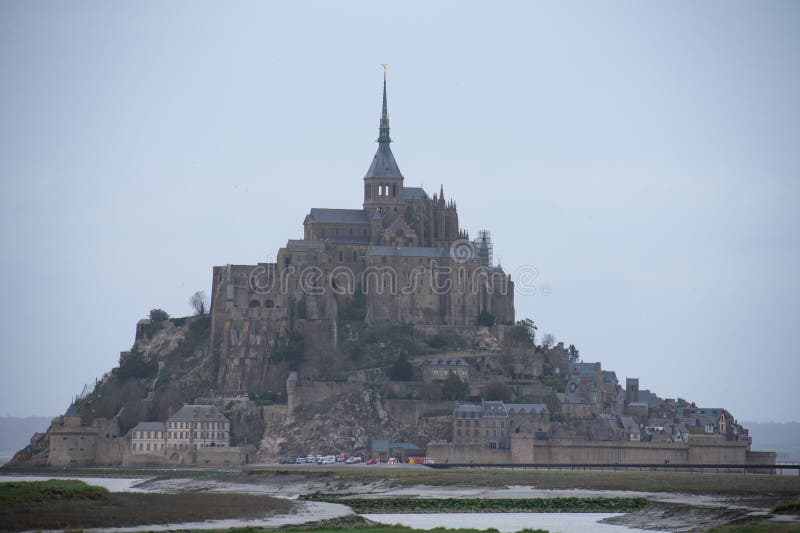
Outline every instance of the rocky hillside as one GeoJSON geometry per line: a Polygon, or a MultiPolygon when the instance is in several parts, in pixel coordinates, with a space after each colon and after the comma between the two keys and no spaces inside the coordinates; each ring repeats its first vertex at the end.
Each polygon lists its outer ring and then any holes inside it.
{"type": "Polygon", "coordinates": [[[433,440],[447,440],[451,438],[452,426],[448,417],[421,417],[415,422],[404,422],[402,418],[390,416],[386,403],[394,401],[385,399],[378,388],[367,386],[361,393],[340,395],[325,401],[299,407],[291,418],[276,417],[272,423],[268,422],[259,450],[259,461],[275,461],[284,457],[293,457],[299,454],[332,454],[344,451],[352,453],[368,452],[371,438],[376,438],[415,443],[426,443],[433,440]]]}
{"type": "MultiPolygon", "coordinates": [[[[119,364],[102,378],[90,394],[76,402],[83,424],[89,425],[97,418],[117,419],[123,435],[141,420],[164,420],[183,405],[207,393],[213,388],[217,371],[216,362],[209,349],[210,320],[208,316],[170,318],[163,311],[153,310],[150,319],[140,321],[137,326],[135,340],[131,350],[120,353],[119,364]]],[[[12,463],[26,462],[37,463],[46,462],[49,438],[47,433],[36,433],[29,444],[15,455],[12,463]]]]}

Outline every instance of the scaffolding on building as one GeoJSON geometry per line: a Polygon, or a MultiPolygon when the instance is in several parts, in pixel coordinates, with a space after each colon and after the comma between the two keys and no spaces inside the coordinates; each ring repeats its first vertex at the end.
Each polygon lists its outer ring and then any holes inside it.
{"type": "Polygon", "coordinates": [[[478,236],[474,242],[477,257],[480,259],[483,266],[488,268],[492,266],[493,254],[493,248],[491,238],[491,234],[489,230],[478,230],[478,236]]]}

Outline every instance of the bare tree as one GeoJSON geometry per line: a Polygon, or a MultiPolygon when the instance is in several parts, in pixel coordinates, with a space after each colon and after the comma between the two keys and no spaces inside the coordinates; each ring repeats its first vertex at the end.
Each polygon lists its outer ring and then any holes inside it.
{"type": "Polygon", "coordinates": [[[551,348],[555,343],[556,339],[553,334],[547,333],[543,336],[542,342],[542,346],[547,349],[551,348]]]}
{"type": "Polygon", "coordinates": [[[189,301],[190,305],[194,310],[197,315],[202,316],[206,315],[208,306],[207,299],[206,295],[204,291],[196,291],[192,296],[189,301]]]}

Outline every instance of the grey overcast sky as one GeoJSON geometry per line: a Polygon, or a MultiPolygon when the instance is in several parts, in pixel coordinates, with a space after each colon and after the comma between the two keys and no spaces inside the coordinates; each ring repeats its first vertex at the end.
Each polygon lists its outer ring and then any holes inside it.
{"type": "Polygon", "coordinates": [[[84,385],[109,370],[132,343],[136,321],[158,306],[175,316],[189,314],[188,297],[199,288],[209,293],[212,265],[263,262],[290,238],[302,237],[302,219],[311,207],[360,208],[363,176],[376,149],[382,63],[388,63],[393,150],[407,183],[445,192],[457,201],[463,228],[492,230],[496,258],[512,275],[525,265],[535,267],[537,294],[516,296],[517,317],[533,317],[540,329],[578,347],[583,356],[666,397],[683,397],[709,407],[727,407],[738,419],[798,420],[800,361],[800,214],[800,1],[395,2],[5,1],[0,2],[0,268],[4,296],[0,314],[0,415],[58,414],[84,385]]]}

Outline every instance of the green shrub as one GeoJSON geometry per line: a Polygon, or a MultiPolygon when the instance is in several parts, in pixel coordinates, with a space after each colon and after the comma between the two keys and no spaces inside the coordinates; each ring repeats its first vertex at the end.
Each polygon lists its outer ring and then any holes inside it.
{"type": "Polygon", "coordinates": [[[202,341],[205,341],[210,336],[211,318],[207,313],[206,315],[196,317],[190,324],[188,329],[187,338],[194,344],[198,344],[202,341]]]}
{"type": "Polygon", "coordinates": [[[0,482],[0,506],[11,506],[39,502],[48,502],[58,500],[106,500],[109,496],[109,491],[102,487],[89,485],[82,481],[67,479],[51,479],[44,481],[5,482],[0,482]]]}
{"type": "Polygon", "coordinates": [[[560,380],[553,378],[544,380],[544,384],[554,389],[556,392],[561,393],[565,392],[565,384],[560,380]]]}
{"type": "Polygon", "coordinates": [[[414,368],[408,360],[405,354],[401,354],[398,359],[390,368],[388,374],[391,380],[398,381],[412,381],[414,373],[414,368]]]}
{"type": "Polygon", "coordinates": [[[149,314],[150,320],[153,322],[162,322],[167,320],[170,318],[167,312],[166,312],[161,309],[152,309],[149,314]]]}
{"type": "Polygon", "coordinates": [[[120,359],[119,366],[116,370],[116,374],[120,381],[124,381],[128,379],[137,379],[150,378],[155,376],[158,370],[158,366],[156,361],[152,359],[146,360],[143,354],[137,351],[133,351],[126,354],[121,355],[120,359]]]}
{"type": "Polygon", "coordinates": [[[446,347],[450,344],[448,338],[442,335],[436,334],[426,339],[426,343],[432,348],[437,349],[441,349],[446,347]]]}

